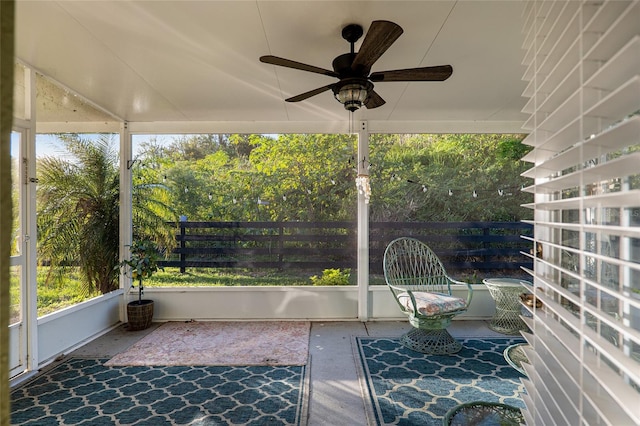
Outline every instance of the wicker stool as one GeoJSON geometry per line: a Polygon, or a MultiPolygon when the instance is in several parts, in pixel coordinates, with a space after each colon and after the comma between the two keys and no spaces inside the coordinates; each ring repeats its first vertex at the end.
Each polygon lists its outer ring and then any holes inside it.
{"type": "Polygon", "coordinates": [[[523,284],[528,284],[524,280],[505,278],[493,278],[483,280],[484,285],[485,284],[496,304],[496,311],[489,325],[491,329],[503,334],[518,334],[522,330],[526,330],[527,326],[520,317],[521,312],[520,295],[523,290],[523,284]]]}

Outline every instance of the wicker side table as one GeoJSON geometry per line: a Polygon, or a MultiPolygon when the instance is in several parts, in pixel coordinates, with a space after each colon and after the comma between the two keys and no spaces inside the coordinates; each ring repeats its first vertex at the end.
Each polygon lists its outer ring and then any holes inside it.
{"type": "Polygon", "coordinates": [[[491,329],[503,334],[518,334],[522,330],[526,330],[527,326],[520,317],[521,311],[521,307],[519,295],[523,292],[523,284],[531,284],[526,281],[518,279],[506,278],[493,278],[483,280],[496,304],[496,311],[489,325],[491,329]]]}

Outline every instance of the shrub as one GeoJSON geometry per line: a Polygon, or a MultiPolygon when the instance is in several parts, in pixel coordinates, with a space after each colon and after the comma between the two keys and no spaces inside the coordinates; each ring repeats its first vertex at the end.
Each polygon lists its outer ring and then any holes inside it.
{"type": "Polygon", "coordinates": [[[345,285],[349,285],[351,269],[345,269],[342,271],[339,269],[325,269],[323,271],[322,278],[315,275],[310,277],[311,282],[315,286],[328,286],[345,285]]]}

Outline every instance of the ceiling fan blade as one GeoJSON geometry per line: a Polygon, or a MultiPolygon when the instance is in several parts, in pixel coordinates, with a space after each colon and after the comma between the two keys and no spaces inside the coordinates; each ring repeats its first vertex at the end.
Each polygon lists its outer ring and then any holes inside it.
{"type": "Polygon", "coordinates": [[[370,75],[369,79],[374,82],[399,81],[443,81],[447,79],[452,75],[453,69],[450,65],[443,65],[441,66],[437,66],[417,68],[375,72],[370,75]]]}
{"type": "Polygon", "coordinates": [[[385,104],[387,102],[382,98],[381,98],[379,94],[373,90],[371,90],[364,104],[368,109],[371,109],[379,107],[385,104]]]}
{"type": "Polygon", "coordinates": [[[334,84],[330,84],[301,94],[284,100],[287,102],[298,102],[304,100],[321,93],[333,88],[334,84]]]}
{"type": "Polygon", "coordinates": [[[398,38],[403,33],[403,29],[398,25],[389,21],[373,21],[352,64],[352,70],[359,73],[363,70],[369,71],[371,67],[382,55],[398,38]]]}
{"type": "Polygon", "coordinates": [[[325,75],[335,77],[339,77],[337,73],[333,71],[298,62],[270,55],[266,55],[259,58],[261,62],[284,67],[306,71],[325,75]]]}

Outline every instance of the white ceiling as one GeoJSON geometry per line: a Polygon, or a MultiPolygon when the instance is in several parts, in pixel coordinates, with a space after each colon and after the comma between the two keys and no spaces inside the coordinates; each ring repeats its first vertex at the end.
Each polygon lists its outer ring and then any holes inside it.
{"type": "MultiPolygon", "coordinates": [[[[378,109],[359,109],[353,118],[368,121],[370,129],[393,131],[438,131],[447,127],[461,131],[519,131],[525,118],[522,74],[522,2],[514,0],[411,1],[82,1],[18,1],[16,19],[17,34],[16,53],[18,59],[117,117],[129,122],[231,122],[246,130],[248,123],[270,123],[283,128],[349,121],[349,115],[328,91],[299,103],[285,103],[284,99],[336,81],[331,77],[261,63],[257,58],[269,54],[329,69],[333,58],[349,50],[349,45],[340,35],[345,24],[358,23],[367,31],[372,20],[390,20],[400,25],[405,32],[372,67],[372,71],[452,64],[453,74],[446,82],[376,82],[376,91],[388,102],[378,109]]],[[[38,121],[60,120],[60,115],[41,112],[38,121]]]]}

